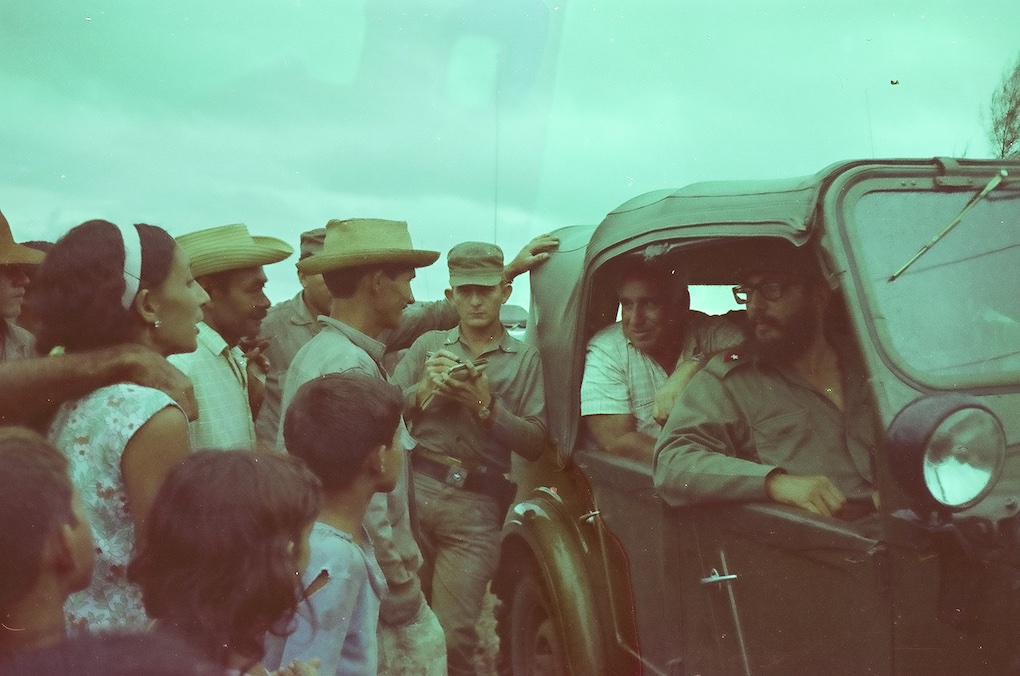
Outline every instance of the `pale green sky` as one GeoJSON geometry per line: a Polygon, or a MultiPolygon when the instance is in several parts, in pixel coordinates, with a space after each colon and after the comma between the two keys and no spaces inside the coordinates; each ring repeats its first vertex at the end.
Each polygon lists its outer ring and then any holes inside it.
{"type": "MultiPolygon", "coordinates": [[[[444,251],[463,239],[494,239],[511,255],[534,234],[563,225],[598,221],[614,206],[642,192],[709,179],[778,177],[812,173],[837,160],[874,156],[989,155],[983,119],[992,90],[1020,51],[1020,4],[1014,0],[805,2],[735,0],[699,3],[688,0],[390,0],[386,1],[264,0],[185,0],[171,4],[120,0],[32,3],[0,0],[0,205],[19,239],[54,238],[85,218],[155,222],[175,234],[241,220],[254,232],[297,240],[299,233],[336,217],[384,217],[408,220],[416,246],[444,251]]],[[[280,300],[297,290],[291,261],[268,268],[271,299],[280,300]]],[[[418,297],[437,298],[446,284],[443,259],[416,282],[418,297]]],[[[513,302],[527,303],[523,288],[516,290],[513,302]]]]}

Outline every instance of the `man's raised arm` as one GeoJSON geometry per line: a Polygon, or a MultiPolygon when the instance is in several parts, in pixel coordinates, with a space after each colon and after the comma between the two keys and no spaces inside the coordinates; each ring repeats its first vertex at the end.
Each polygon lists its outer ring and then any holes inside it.
{"type": "Polygon", "coordinates": [[[197,416],[197,407],[190,381],[160,355],[138,345],[121,345],[88,352],[36,358],[0,364],[0,422],[7,424],[21,424],[40,425],[62,403],[82,396],[98,388],[118,382],[132,382],[164,391],[180,404],[190,419],[197,416]]]}

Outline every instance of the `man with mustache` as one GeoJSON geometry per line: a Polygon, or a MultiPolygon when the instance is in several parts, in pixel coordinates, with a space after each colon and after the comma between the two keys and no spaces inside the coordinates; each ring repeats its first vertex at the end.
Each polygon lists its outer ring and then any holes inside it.
{"type": "Polygon", "coordinates": [[[768,500],[799,507],[824,516],[840,516],[849,499],[856,505],[868,504],[875,490],[871,461],[876,432],[862,365],[838,337],[827,331],[824,320],[833,295],[809,246],[798,248],[780,241],[756,247],[757,261],[744,272],[734,292],[737,302],[746,303],[750,335],[746,345],[713,358],[682,392],[656,443],[653,475],[656,488],[667,503],[675,506],[727,500],[768,500]]]}
{"type": "Polygon", "coordinates": [[[620,307],[621,320],[599,331],[589,341],[581,389],[581,414],[595,442],[606,452],[650,464],[655,440],[676,398],[693,374],[703,366],[705,356],[733,347],[744,339],[740,330],[726,318],[709,316],[689,309],[690,298],[686,281],[676,270],[639,259],[627,260],[615,288],[620,307]]]}
{"type": "Polygon", "coordinates": [[[198,418],[189,424],[192,449],[241,449],[256,450],[254,423],[264,391],[262,381],[252,370],[258,364],[267,343],[256,338],[271,302],[262,290],[267,280],[261,266],[284,260],[293,253],[293,248],[283,240],[271,237],[251,236],[244,224],[233,224],[198,231],[179,236],[177,240],[189,257],[194,278],[205,289],[210,299],[203,308],[205,321],[198,323],[198,347],[195,352],[170,356],[169,360],[192,381],[198,405],[198,418]]]}

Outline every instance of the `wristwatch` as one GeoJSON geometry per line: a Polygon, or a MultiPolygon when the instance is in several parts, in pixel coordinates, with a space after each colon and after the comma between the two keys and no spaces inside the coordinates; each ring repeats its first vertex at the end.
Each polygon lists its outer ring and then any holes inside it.
{"type": "Polygon", "coordinates": [[[476,414],[478,418],[482,421],[487,421],[490,417],[492,412],[490,407],[494,404],[493,400],[490,400],[490,406],[483,406],[477,410],[476,414]]]}

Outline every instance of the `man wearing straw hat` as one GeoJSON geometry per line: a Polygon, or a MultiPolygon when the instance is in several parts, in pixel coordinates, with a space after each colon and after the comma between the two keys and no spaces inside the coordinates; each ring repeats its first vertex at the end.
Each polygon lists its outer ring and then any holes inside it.
{"type": "Polygon", "coordinates": [[[239,346],[244,338],[255,338],[271,303],[262,290],[267,280],[261,266],[281,261],[293,254],[293,248],[282,240],[271,237],[252,236],[244,224],[233,224],[202,230],[179,236],[177,240],[191,261],[192,274],[207,292],[211,300],[203,307],[205,318],[198,326],[198,347],[195,352],[170,356],[170,361],[192,380],[198,405],[198,419],[189,424],[192,449],[256,449],[254,416],[261,401],[262,384],[258,377],[249,373],[249,360],[260,356],[265,344],[258,344],[246,355],[239,346]]]}
{"type": "Polygon", "coordinates": [[[14,242],[9,224],[4,216],[0,212],[0,312],[3,320],[0,324],[0,362],[10,362],[34,356],[34,337],[26,330],[17,325],[15,321],[20,313],[29,279],[22,266],[39,264],[45,256],[42,252],[14,242]]]}
{"type": "MultiPolygon", "coordinates": [[[[427,266],[438,260],[439,252],[414,249],[405,222],[376,219],[333,220],[328,222],[322,250],[298,262],[298,270],[305,274],[321,274],[333,298],[329,317],[321,317],[322,329],[296,354],[285,379],[282,410],[284,414],[297,389],[304,383],[324,374],[358,370],[387,381],[382,361],[386,346],[376,338],[385,330],[399,327],[404,309],[414,301],[410,285],[416,268],[427,266]]],[[[446,646],[441,626],[424,599],[418,574],[423,559],[412,533],[408,506],[409,476],[406,463],[396,488],[389,494],[375,494],[364,521],[390,589],[380,608],[379,645],[379,673],[420,673],[446,676],[446,646]]],[[[415,445],[401,422],[404,449],[409,450],[415,445]]],[[[277,447],[284,448],[282,434],[277,447]]]]}
{"type": "MultiPolygon", "coordinates": [[[[299,271],[298,276],[302,289],[297,295],[270,308],[259,333],[269,341],[264,354],[268,360],[264,398],[256,419],[256,435],[260,450],[275,449],[281,421],[281,403],[284,377],[296,353],[319,332],[322,326],[316,318],[321,315],[329,315],[332,298],[320,274],[310,274],[299,271]]],[[[399,329],[383,331],[377,338],[385,344],[387,352],[384,364],[390,370],[390,363],[395,366],[398,353],[427,331],[453,328],[460,319],[453,305],[445,300],[414,304],[404,311],[399,329]]],[[[507,284],[545,260],[558,245],[559,239],[547,233],[533,238],[502,271],[507,284]]],[[[322,250],[326,232],[325,227],[303,232],[300,238],[300,261],[322,250]]]]}

